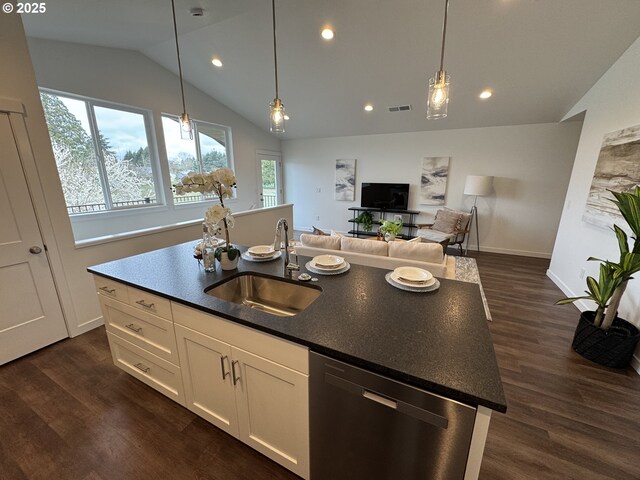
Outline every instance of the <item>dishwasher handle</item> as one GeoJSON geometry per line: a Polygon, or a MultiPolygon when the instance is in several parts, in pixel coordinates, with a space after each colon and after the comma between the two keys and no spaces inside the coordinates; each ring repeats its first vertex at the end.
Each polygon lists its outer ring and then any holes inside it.
{"type": "Polygon", "coordinates": [[[448,419],[442,416],[413,405],[381,395],[364,388],[361,386],[347,380],[325,372],[325,382],[348,392],[362,397],[417,419],[421,421],[443,429],[448,429],[448,419]]]}

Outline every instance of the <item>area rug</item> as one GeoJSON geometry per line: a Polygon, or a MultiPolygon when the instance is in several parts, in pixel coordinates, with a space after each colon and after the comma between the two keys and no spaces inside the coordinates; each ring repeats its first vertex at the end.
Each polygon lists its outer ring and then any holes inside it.
{"type": "Polygon", "coordinates": [[[486,314],[488,320],[492,321],[491,315],[481,282],[476,260],[473,258],[455,256],[455,279],[461,281],[476,283],[479,285],[480,291],[486,314]]]}

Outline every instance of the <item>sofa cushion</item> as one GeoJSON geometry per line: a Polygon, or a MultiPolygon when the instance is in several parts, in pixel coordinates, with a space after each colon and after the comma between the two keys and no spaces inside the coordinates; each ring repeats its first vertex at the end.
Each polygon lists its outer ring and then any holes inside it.
{"type": "Polygon", "coordinates": [[[389,242],[388,247],[389,257],[401,258],[432,263],[439,263],[443,261],[444,256],[442,246],[438,243],[426,243],[404,242],[389,242]]]}
{"type": "Polygon", "coordinates": [[[337,237],[341,242],[341,250],[366,254],[381,256],[387,256],[388,250],[387,243],[383,241],[377,241],[358,238],[346,237],[341,238],[337,237]]]}
{"type": "Polygon", "coordinates": [[[332,236],[323,235],[301,234],[300,236],[300,240],[303,245],[316,248],[321,248],[333,250],[340,250],[340,242],[341,238],[332,236]]]}
{"type": "Polygon", "coordinates": [[[453,233],[461,228],[462,213],[450,210],[438,210],[433,224],[431,228],[433,230],[446,233],[453,233]]]}

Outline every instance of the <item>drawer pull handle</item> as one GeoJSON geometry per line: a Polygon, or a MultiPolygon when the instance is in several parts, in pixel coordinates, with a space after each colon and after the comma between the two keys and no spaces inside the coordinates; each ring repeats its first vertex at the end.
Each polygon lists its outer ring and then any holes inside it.
{"type": "Polygon", "coordinates": [[[135,326],[136,325],[132,323],[132,324],[125,325],[127,326],[125,327],[137,333],[141,333],[143,328],[135,326]]]}
{"type": "Polygon", "coordinates": [[[150,367],[147,366],[141,363],[138,363],[133,366],[143,372],[148,374],[150,371],[150,367]]]}
{"type": "Polygon", "coordinates": [[[154,309],[155,304],[153,303],[145,303],[145,301],[143,300],[139,300],[135,302],[135,303],[149,309],[154,309]]]}
{"type": "Polygon", "coordinates": [[[239,363],[237,360],[233,360],[231,366],[232,364],[232,375],[233,385],[235,386],[240,379],[241,379],[240,376],[236,376],[236,365],[240,364],[239,363]]]}
{"type": "Polygon", "coordinates": [[[110,288],[106,286],[101,286],[103,287],[99,287],[100,290],[105,292],[109,294],[114,294],[116,290],[114,289],[116,288],[110,288]]]}
{"type": "Polygon", "coordinates": [[[225,355],[220,357],[222,376],[222,378],[223,382],[226,378],[230,373],[231,372],[226,371],[225,368],[225,359],[228,359],[228,356],[225,355]]]}

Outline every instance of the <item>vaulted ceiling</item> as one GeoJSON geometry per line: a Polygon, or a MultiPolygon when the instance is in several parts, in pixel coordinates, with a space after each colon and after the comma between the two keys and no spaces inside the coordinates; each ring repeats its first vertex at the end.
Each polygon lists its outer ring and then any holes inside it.
{"type": "MultiPolygon", "coordinates": [[[[425,84],[438,68],[444,0],[276,0],[280,95],[291,117],[283,138],[302,138],[525,124],[559,121],[640,34],[640,1],[632,0],[451,0],[444,67],[453,77],[448,118],[439,121],[425,119],[425,84]],[[327,23],[335,29],[336,37],[331,43],[320,39],[320,29],[327,23]],[[397,113],[387,112],[388,105],[411,104],[414,110],[397,113]],[[493,98],[482,102],[477,96],[486,87],[494,90],[493,98]],[[366,102],[375,106],[369,114],[362,109],[366,102]]],[[[271,2],[267,0],[176,0],[178,27],[185,79],[264,129],[268,129],[268,104],[274,96],[271,2]],[[204,17],[191,17],[189,8],[203,7],[204,17]],[[219,56],[225,65],[218,69],[210,64],[212,56],[219,56]]],[[[170,0],[56,0],[44,15],[22,15],[28,36],[137,50],[177,74],[170,0]]]]}

